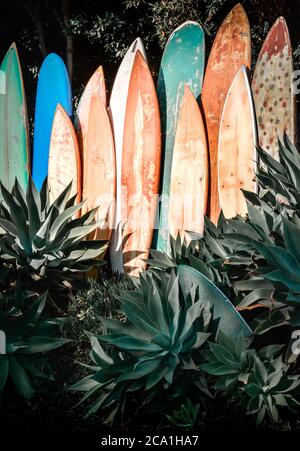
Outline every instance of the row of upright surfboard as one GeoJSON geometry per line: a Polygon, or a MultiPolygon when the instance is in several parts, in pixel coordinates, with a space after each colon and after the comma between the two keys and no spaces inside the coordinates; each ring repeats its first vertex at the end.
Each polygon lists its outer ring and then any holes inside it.
{"type": "Polygon", "coordinates": [[[143,44],[139,38],[134,41],[122,61],[116,76],[108,105],[103,70],[101,66],[92,75],[83,92],[75,112],[73,112],[71,89],[66,68],[60,57],[55,54],[48,55],[40,70],[37,88],[32,163],[29,154],[26,103],[19,60],[15,44],[10,48],[1,65],[0,80],[0,179],[10,189],[16,175],[21,185],[25,188],[30,170],[39,189],[47,175],[51,195],[53,200],[72,179],[78,203],[85,198],[82,214],[93,208],[97,208],[98,231],[91,238],[110,240],[110,256],[113,269],[122,272],[125,267],[134,276],[144,267],[150,245],[168,253],[168,233],[175,237],[186,230],[203,233],[203,215],[207,212],[216,223],[221,207],[226,217],[245,214],[246,206],[240,189],[255,190],[256,144],[260,145],[274,156],[278,157],[277,137],[281,137],[285,131],[294,142],[296,125],[295,103],[292,90],[293,72],[292,52],[287,27],[284,18],[279,18],[271,29],[262,47],[250,86],[251,46],[249,21],[242,6],[237,4],[225,19],[216,36],[205,69],[205,35],[199,23],[189,21],[179,27],[171,34],[163,54],[156,89],[149,69],[143,44]]]}

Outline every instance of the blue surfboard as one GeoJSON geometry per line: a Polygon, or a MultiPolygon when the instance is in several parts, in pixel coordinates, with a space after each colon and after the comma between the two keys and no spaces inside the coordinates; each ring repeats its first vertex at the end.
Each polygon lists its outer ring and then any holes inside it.
{"type": "Polygon", "coordinates": [[[34,136],[33,152],[32,175],[37,188],[40,189],[48,172],[48,163],[50,140],[51,136],[52,124],[57,104],[60,103],[70,117],[72,114],[72,99],[70,82],[65,64],[61,58],[56,53],[51,53],[45,59],[40,69],[37,88],[35,113],[34,136]]]}

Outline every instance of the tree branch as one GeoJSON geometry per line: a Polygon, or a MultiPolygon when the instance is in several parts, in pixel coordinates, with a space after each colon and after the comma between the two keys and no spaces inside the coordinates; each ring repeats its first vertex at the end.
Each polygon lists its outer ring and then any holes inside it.
{"type": "Polygon", "coordinates": [[[38,1],[35,7],[34,8],[32,1],[29,0],[21,2],[21,6],[22,5],[24,10],[35,25],[38,35],[38,40],[39,48],[44,58],[47,54],[47,50],[45,40],[45,36],[43,26],[43,22],[42,17],[40,12],[41,0],[38,1]]]}

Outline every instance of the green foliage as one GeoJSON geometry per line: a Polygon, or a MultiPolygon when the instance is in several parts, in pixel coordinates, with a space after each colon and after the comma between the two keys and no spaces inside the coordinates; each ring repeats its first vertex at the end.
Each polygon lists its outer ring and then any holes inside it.
{"type": "Polygon", "coordinates": [[[283,362],[281,354],[278,358],[268,358],[265,363],[259,356],[254,356],[254,363],[246,385],[240,389],[241,403],[246,405],[246,413],[252,415],[256,416],[258,425],[262,422],[266,415],[269,415],[275,423],[279,420],[278,408],[285,407],[292,409],[300,405],[298,401],[293,396],[295,390],[300,384],[300,376],[288,376],[289,366],[283,362]]]}
{"type": "Polygon", "coordinates": [[[270,345],[258,350],[247,348],[244,338],[240,335],[235,344],[223,336],[219,343],[209,343],[209,351],[205,351],[206,362],[201,365],[201,369],[212,375],[215,390],[226,394],[232,402],[242,406],[247,415],[254,415],[259,425],[268,414],[276,423],[279,419],[278,408],[286,407],[292,409],[300,404],[294,396],[300,383],[300,375],[291,375],[291,366],[285,362],[281,353],[282,345],[270,345]]]}
{"type": "Polygon", "coordinates": [[[2,201],[0,209],[0,258],[6,265],[10,265],[17,273],[16,277],[20,278],[24,284],[38,283],[39,288],[61,286],[67,281],[72,281],[78,274],[89,270],[94,266],[104,264],[101,260],[94,259],[105,250],[105,243],[98,241],[89,241],[85,239],[88,234],[94,230],[97,225],[93,220],[95,211],[88,212],[79,218],[74,217],[80,211],[81,205],[75,205],[75,196],[70,198],[71,186],[70,184],[51,205],[46,180],[39,194],[31,179],[29,181],[27,190],[25,194],[16,180],[11,193],[1,184],[2,201]]]}
{"type": "Polygon", "coordinates": [[[124,323],[110,318],[102,319],[102,323],[110,333],[96,337],[90,336],[92,349],[91,354],[93,366],[88,367],[92,373],[72,386],[70,390],[85,391],[84,401],[98,391],[98,398],[88,414],[96,412],[100,408],[111,408],[110,422],[114,419],[117,413],[122,412],[130,395],[135,394],[144,396],[143,405],[158,403],[160,407],[168,402],[170,398],[175,398],[182,394],[185,385],[189,388],[194,384],[205,391],[205,384],[196,366],[197,355],[211,334],[211,323],[212,317],[208,305],[202,303],[198,296],[197,287],[193,287],[186,293],[173,272],[169,274],[162,274],[156,279],[152,273],[145,273],[140,276],[140,284],[136,291],[124,291],[120,297],[122,309],[128,321],[124,323]]]}
{"type": "Polygon", "coordinates": [[[86,343],[90,344],[85,331],[89,331],[89,334],[98,335],[104,328],[100,318],[105,317],[112,317],[118,319],[124,319],[125,315],[120,312],[120,303],[118,298],[123,290],[134,289],[133,284],[128,276],[124,275],[114,275],[106,280],[104,278],[97,282],[93,280],[89,280],[87,289],[78,291],[75,295],[71,297],[66,318],[63,324],[63,334],[67,337],[77,341],[77,349],[75,359],[77,360],[85,358],[86,343]]]}
{"type": "Polygon", "coordinates": [[[170,415],[166,415],[166,416],[170,423],[180,429],[186,430],[187,431],[192,429],[196,425],[198,418],[200,408],[199,404],[193,405],[189,398],[188,400],[181,404],[180,408],[176,410],[170,415]]]}
{"type": "Polygon", "coordinates": [[[9,377],[11,378],[19,394],[26,398],[31,398],[35,392],[31,382],[30,376],[36,378],[45,378],[49,380],[54,380],[54,376],[50,365],[45,355],[45,353],[60,347],[69,342],[69,339],[61,338],[56,336],[60,325],[61,320],[57,318],[46,318],[42,317],[46,302],[47,294],[42,295],[40,298],[32,300],[30,295],[17,286],[11,293],[7,293],[0,301],[0,319],[1,343],[4,348],[0,354],[0,392],[4,390],[6,384],[9,377]]]}
{"type": "Polygon", "coordinates": [[[216,377],[214,385],[214,389],[219,390],[231,390],[237,387],[239,383],[247,381],[248,377],[249,368],[251,364],[250,359],[251,352],[247,348],[246,342],[242,334],[240,335],[235,344],[226,337],[223,334],[219,343],[209,343],[209,350],[205,352],[206,362],[201,365],[201,369],[216,377]]]}

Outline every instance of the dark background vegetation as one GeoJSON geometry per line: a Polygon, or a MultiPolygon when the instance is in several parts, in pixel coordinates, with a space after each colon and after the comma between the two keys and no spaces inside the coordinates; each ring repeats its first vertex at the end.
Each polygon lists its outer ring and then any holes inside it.
{"type": "MultiPolygon", "coordinates": [[[[165,44],[172,30],[186,20],[198,20],[206,31],[207,57],[212,42],[218,28],[226,15],[238,0],[58,0],[2,0],[0,25],[1,59],[13,41],[17,43],[24,75],[31,122],[33,115],[37,77],[39,68],[45,56],[52,51],[58,53],[67,64],[71,79],[75,105],[84,86],[98,65],[103,64],[106,78],[108,94],[121,59],[131,42],[138,36],[142,38],[146,48],[150,65],[154,78],[157,74],[162,53],[165,44]]],[[[294,51],[296,68],[300,65],[300,27],[300,7],[299,0],[242,0],[251,24],[253,44],[253,62],[256,57],[263,40],[272,24],[280,14],[286,18],[289,27],[294,51]]]]}

